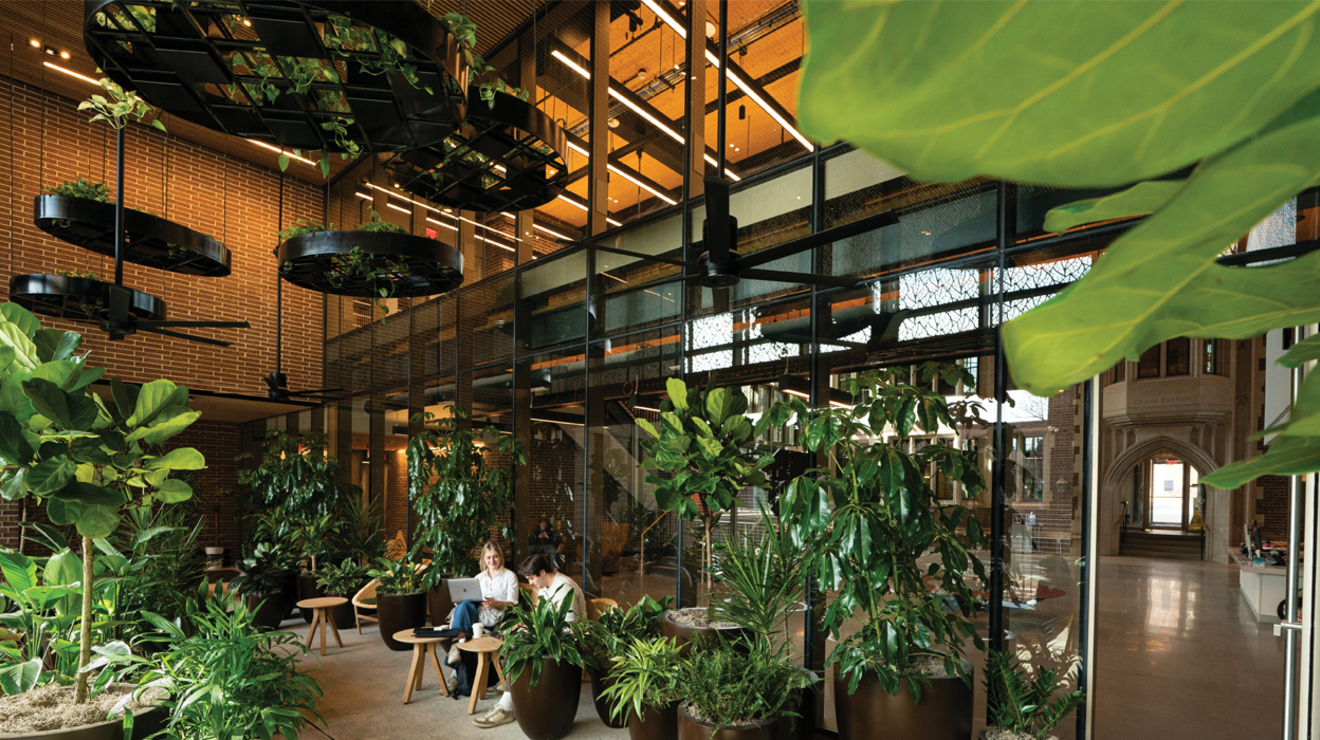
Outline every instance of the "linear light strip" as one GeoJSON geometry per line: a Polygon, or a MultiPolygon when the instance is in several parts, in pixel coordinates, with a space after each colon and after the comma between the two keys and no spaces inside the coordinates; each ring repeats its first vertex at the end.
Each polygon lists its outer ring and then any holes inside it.
{"type": "Polygon", "coordinates": [[[355,196],[369,201],[374,201],[374,198],[370,194],[361,192],[359,191],[355,191],[355,196]]]}
{"type": "MultiPolygon", "coordinates": [[[[730,70],[727,74],[728,79],[732,82],[778,123],[789,132],[805,147],[809,150],[813,149],[812,143],[808,140],[789,122],[735,74],[730,70]]],[[[686,39],[686,29],[663,9],[656,0],[642,0],[643,3],[668,25],[676,31],[681,38],[686,39]]],[[[706,58],[717,70],[720,66],[719,59],[708,47],[705,51],[706,58]]]]}
{"type": "MultiPolygon", "coordinates": [[[[494,232],[503,236],[507,236],[502,232],[485,224],[476,222],[464,217],[444,212],[428,204],[410,198],[394,190],[382,187],[369,182],[363,182],[365,186],[388,194],[399,199],[439,214],[494,232]]],[[[517,241],[523,241],[516,237],[510,237],[517,241]]]]}
{"type": "Polygon", "coordinates": [[[43,61],[43,66],[65,74],[98,87],[100,86],[99,81],[89,77],[47,61],[43,61]]]}
{"type": "MultiPolygon", "coordinates": [[[[609,91],[612,96],[663,131],[680,144],[685,143],[684,138],[671,128],[654,117],[620,93],[611,85],[609,91]]],[[[590,80],[590,73],[585,69],[569,59],[558,50],[554,50],[551,55],[585,78],[590,80]]],[[[704,160],[717,167],[719,163],[710,154],[704,154],[704,160]]],[[[588,152],[569,142],[570,148],[584,155],[590,156],[588,152]]],[[[725,174],[735,181],[742,179],[726,167],[725,174]]]]}

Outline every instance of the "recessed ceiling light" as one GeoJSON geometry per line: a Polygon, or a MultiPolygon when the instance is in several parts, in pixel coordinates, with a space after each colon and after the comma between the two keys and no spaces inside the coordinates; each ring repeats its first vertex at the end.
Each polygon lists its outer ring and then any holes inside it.
{"type": "Polygon", "coordinates": [[[252,22],[248,19],[244,19],[243,22],[244,25],[250,27],[252,22]]]}
{"type": "Polygon", "coordinates": [[[61,51],[60,53],[60,57],[66,60],[71,58],[70,57],[70,53],[66,51],[61,51]]]}
{"type": "Polygon", "coordinates": [[[41,48],[41,42],[37,39],[31,39],[29,43],[31,47],[37,48],[41,48]]]}

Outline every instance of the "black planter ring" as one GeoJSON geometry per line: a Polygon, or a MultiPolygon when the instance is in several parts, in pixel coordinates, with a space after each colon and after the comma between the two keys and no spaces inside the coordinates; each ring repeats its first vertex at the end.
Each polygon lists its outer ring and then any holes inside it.
{"type": "Polygon", "coordinates": [[[553,201],[562,193],[569,173],[566,163],[567,136],[552,118],[531,104],[507,93],[496,93],[491,103],[481,99],[479,90],[474,88],[469,95],[468,116],[462,128],[439,145],[395,155],[386,165],[397,185],[413,194],[442,205],[481,212],[514,211],[535,208],[553,201]]]}
{"type": "Polygon", "coordinates": [[[282,147],[330,152],[352,151],[349,141],[370,152],[397,151],[435,144],[457,128],[466,114],[468,68],[461,46],[442,23],[413,0],[267,0],[260,3],[211,0],[178,3],[167,0],[85,0],[84,43],[95,63],[115,82],[172,115],[216,131],[282,147]],[[417,86],[398,73],[366,74],[359,62],[380,62],[381,54],[375,49],[327,48],[326,38],[333,30],[331,16],[352,20],[354,28],[372,31],[371,44],[381,44],[377,31],[406,43],[409,52],[400,62],[416,68],[417,86]],[[307,74],[303,92],[292,91],[289,74],[307,74]],[[254,55],[273,72],[268,76],[248,66],[254,55]],[[318,75],[307,69],[309,60],[319,60],[318,75]],[[347,130],[336,137],[334,124],[347,130]]]}
{"type": "MultiPolygon", "coordinates": [[[[188,275],[222,277],[231,274],[231,253],[217,240],[181,225],[150,214],[125,208],[124,213],[125,232],[124,257],[126,262],[188,275]]],[[[54,195],[38,195],[34,202],[34,222],[42,231],[71,244],[108,257],[114,258],[114,224],[115,204],[88,199],[54,195]]]]}
{"type": "Polygon", "coordinates": [[[390,232],[346,231],[321,231],[296,236],[282,243],[276,251],[281,276],[294,285],[323,293],[356,297],[381,298],[380,288],[385,288],[388,297],[409,297],[434,295],[452,290],[463,283],[463,257],[456,249],[430,238],[390,232]],[[370,258],[373,275],[367,276],[345,266],[355,248],[370,258]]]}
{"type": "MultiPolygon", "coordinates": [[[[10,300],[36,314],[88,322],[97,322],[109,317],[109,292],[115,285],[94,279],[50,274],[19,274],[10,279],[10,300]]],[[[129,315],[139,320],[161,321],[166,319],[166,305],[164,301],[144,292],[128,289],[130,294],[129,315]]]]}

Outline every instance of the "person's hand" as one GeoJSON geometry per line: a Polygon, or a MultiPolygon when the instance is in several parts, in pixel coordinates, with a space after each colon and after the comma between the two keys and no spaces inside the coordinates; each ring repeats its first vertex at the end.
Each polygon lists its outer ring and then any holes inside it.
{"type": "Polygon", "coordinates": [[[543,539],[547,539],[548,535],[544,532],[539,533],[539,538],[543,539]]]}

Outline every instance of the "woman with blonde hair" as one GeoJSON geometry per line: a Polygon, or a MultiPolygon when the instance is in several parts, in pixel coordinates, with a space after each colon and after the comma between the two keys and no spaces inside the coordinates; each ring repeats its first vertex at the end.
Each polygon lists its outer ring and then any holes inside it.
{"type": "Polygon", "coordinates": [[[479,621],[487,631],[494,628],[501,622],[506,608],[517,603],[519,589],[516,573],[504,567],[502,551],[494,541],[486,541],[481,550],[480,559],[484,569],[476,576],[482,592],[482,600],[469,600],[456,605],[451,621],[451,628],[459,630],[464,634],[453,642],[446,661],[450,666],[456,666],[460,660],[458,645],[472,637],[472,625],[479,621]]]}

